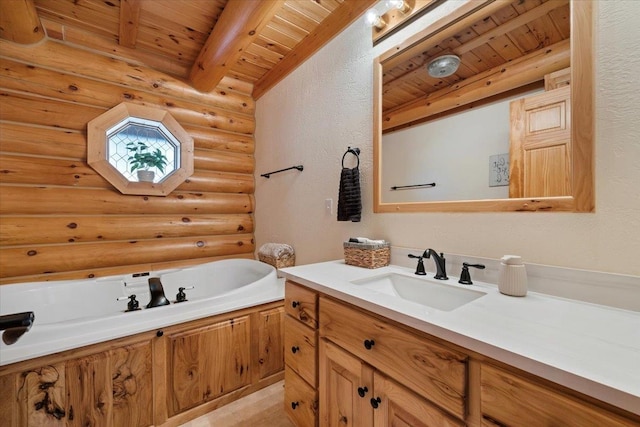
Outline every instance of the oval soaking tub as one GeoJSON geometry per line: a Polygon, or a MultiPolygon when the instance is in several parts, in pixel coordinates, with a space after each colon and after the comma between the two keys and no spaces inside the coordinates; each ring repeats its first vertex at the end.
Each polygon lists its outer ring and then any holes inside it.
{"type": "Polygon", "coordinates": [[[49,354],[185,322],[280,300],[284,298],[283,279],[278,279],[275,268],[265,263],[248,259],[228,259],[186,268],[85,280],[12,284],[0,286],[0,315],[31,311],[36,314],[32,328],[9,346],[0,340],[0,366],[49,354]],[[144,308],[150,300],[148,279],[158,277],[163,285],[165,296],[172,304],[151,308],[144,308]],[[135,294],[141,310],[127,312],[128,297],[135,294]],[[176,303],[179,287],[184,287],[187,301],[176,303]]]}

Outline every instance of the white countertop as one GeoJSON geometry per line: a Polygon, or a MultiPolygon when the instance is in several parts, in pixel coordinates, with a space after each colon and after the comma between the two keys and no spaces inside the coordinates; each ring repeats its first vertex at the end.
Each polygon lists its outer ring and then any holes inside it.
{"type": "Polygon", "coordinates": [[[450,277],[449,281],[435,281],[430,272],[425,280],[486,292],[486,295],[451,311],[441,311],[368,289],[349,282],[392,272],[415,277],[412,269],[395,266],[371,269],[348,266],[341,260],[280,269],[281,273],[288,279],[437,337],[565,386],[636,414],[640,414],[640,313],[529,292],[526,297],[512,297],[501,294],[495,285],[474,281],[474,285],[464,286],[457,283],[457,278],[450,277]]]}

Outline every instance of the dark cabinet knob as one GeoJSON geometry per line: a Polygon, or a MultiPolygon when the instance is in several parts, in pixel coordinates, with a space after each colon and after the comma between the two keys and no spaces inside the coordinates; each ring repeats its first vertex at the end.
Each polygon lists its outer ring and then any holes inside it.
{"type": "Polygon", "coordinates": [[[372,407],[375,409],[377,409],[378,408],[380,403],[381,403],[381,398],[379,397],[375,398],[371,398],[370,402],[372,407]]]}
{"type": "Polygon", "coordinates": [[[295,354],[296,353],[300,350],[298,346],[292,346],[291,350],[293,354],[294,353],[295,354]]]}
{"type": "Polygon", "coordinates": [[[292,307],[294,308],[298,308],[296,307],[300,306],[300,302],[297,301],[293,301],[292,303],[292,307]]]}
{"type": "Polygon", "coordinates": [[[291,406],[294,411],[299,405],[299,402],[295,401],[297,402],[291,402],[291,406]]]}
{"type": "Polygon", "coordinates": [[[157,338],[158,337],[162,337],[164,333],[163,332],[162,330],[158,330],[156,333],[157,338]]]}
{"type": "Polygon", "coordinates": [[[375,341],[373,340],[364,340],[364,346],[367,350],[371,350],[374,345],[375,345],[375,341]]]}
{"type": "Polygon", "coordinates": [[[368,389],[365,385],[365,387],[358,387],[357,391],[359,396],[362,398],[365,396],[368,391],[368,389]]]}

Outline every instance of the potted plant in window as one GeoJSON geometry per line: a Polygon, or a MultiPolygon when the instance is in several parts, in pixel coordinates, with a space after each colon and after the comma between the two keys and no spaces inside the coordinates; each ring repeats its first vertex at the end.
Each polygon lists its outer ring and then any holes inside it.
{"type": "Polygon", "coordinates": [[[127,143],[127,149],[132,154],[128,159],[131,165],[131,172],[137,170],[137,174],[139,182],[153,182],[156,173],[148,168],[155,168],[162,172],[167,163],[167,157],[158,149],[151,151],[149,146],[143,142],[138,141],[127,143]]]}

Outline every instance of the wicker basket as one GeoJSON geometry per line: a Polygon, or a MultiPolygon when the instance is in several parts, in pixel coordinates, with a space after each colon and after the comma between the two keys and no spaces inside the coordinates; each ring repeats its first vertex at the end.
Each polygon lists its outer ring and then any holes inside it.
{"type": "Polygon", "coordinates": [[[277,258],[273,256],[261,254],[259,252],[258,256],[259,260],[263,262],[271,265],[276,268],[281,268],[290,267],[295,265],[295,254],[285,254],[277,258]]]}
{"type": "Polygon", "coordinates": [[[344,242],[344,255],[346,264],[372,269],[383,267],[389,265],[390,261],[390,243],[378,244],[372,244],[348,242],[344,242]]]}

